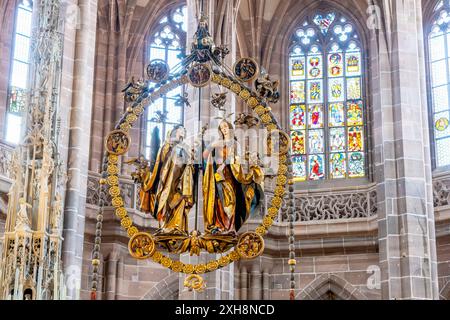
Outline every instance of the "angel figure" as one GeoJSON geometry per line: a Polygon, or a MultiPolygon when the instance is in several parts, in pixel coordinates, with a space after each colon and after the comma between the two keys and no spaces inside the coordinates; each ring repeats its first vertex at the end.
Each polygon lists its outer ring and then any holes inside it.
{"type": "Polygon", "coordinates": [[[223,93],[214,93],[212,96],[211,104],[216,108],[221,111],[225,111],[226,110],[224,106],[225,106],[227,99],[227,93],[225,92],[223,93]]]}
{"type": "Polygon", "coordinates": [[[272,81],[270,78],[268,73],[264,71],[261,74],[255,81],[255,87],[258,94],[261,98],[265,98],[268,102],[275,103],[278,101],[280,95],[278,90],[279,82],[278,80],[272,81]]]}
{"type": "Polygon", "coordinates": [[[187,216],[193,205],[193,167],[190,150],[183,142],[186,132],[184,126],[178,125],[168,133],[166,141],[158,151],[153,169],[141,159],[137,163],[135,159],[133,164],[139,164],[137,171],[133,174],[133,178],[141,184],[140,195],[141,210],[150,214],[159,221],[160,227],[159,232],[163,234],[188,234],[188,225],[187,216]]]}
{"type": "Polygon", "coordinates": [[[204,151],[203,156],[206,161],[204,177],[203,178],[203,192],[204,206],[203,210],[205,227],[206,232],[212,234],[235,234],[252,214],[259,209],[264,195],[263,190],[263,184],[264,174],[260,166],[256,163],[250,163],[248,172],[244,172],[243,167],[240,162],[240,158],[237,154],[238,146],[235,138],[233,125],[224,118],[219,124],[219,135],[220,139],[214,142],[204,151]]]}
{"type": "Polygon", "coordinates": [[[244,113],[240,113],[234,122],[235,125],[240,126],[245,125],[249,128],[256,126],[259,124],[259,120],[256,118],[250,115],[248,115],[244,113]]]}

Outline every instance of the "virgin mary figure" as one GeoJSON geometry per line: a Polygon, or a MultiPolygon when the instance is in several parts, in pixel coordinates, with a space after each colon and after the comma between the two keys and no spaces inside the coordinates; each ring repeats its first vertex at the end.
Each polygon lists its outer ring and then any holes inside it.
{"type": "Polygon", "coordinates": [[[193,205],[193,168],[189,148],[182,142],[185,135],[185,129],[180,125],[171,130],[167,135],[167,138],[163,145],[158,151],[153,169],[151,170],[149,166],[145,168],[139,168],[137,172],[134,176],[141,184],[140,196],[141,210],[152,215],[159,221],[160,227],[159,233],[166,234],[188,234],[188,228],[187,216],[193,205]]]}
{"type": "Polygon", "coordinates": [[[263,190],[263,185],[264,175],[262,170],[255,161],[249,164],[249,169],[245,172],[237,153],[238,147],[234,134],[234,129],[231,123],[223,119],[219,125],[219,135],[220,139],[214,142],[204,151],[203,156],[206,161],[203,182],[203,195],[204,203],[203,208],[205,232],[210,234],[233,235],[237,232],[253,212],[258,210],[264,195],[263,190]]]}

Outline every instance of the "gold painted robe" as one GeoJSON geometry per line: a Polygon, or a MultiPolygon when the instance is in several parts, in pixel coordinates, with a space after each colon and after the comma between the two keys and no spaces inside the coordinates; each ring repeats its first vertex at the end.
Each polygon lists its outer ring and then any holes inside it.
{"type": "Polygon", "coordinates": [[[165,142],[158,153],[153,171],[148,170],[145,175],[141,188],[140,194],[141,204],[141,210],[145,212],[150,213],[159,221],[162,232],[167,233],[186,233],[188,229],[187,220],[187,216],[193,205],[193,167],[190,161],[188,152],[179,145],[175,145],[165,142]]]}
{"type": "Polygon", "coordinates": [[[237,232],[252,213],[258,209],[264,195],[263,190],[263,185],[264,175],[261,168],[255,165],[250,167],[249,172],[245,173],[244,170],[237,157],[231,155],[231,161],[221,168],[221,164],[214,160],[215,155],[219,152],[219,158],[227,159],[227,147],[222,147],[214,150],[209,154],[206,165],[203,180],[203,194],[204,204],[203,209],[205,228],[206,232],[211,233],[217,233],[237,232]]]}

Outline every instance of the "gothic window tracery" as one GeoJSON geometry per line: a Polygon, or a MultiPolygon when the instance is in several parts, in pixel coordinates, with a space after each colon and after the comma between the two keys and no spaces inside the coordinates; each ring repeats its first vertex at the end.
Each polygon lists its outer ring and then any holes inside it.
{"type": "Polygon", "coordinates": [[[7,108],[5,140],[10,143],[17,144],[20,140],[23,118],[23,113],[25,110],[26,98],[26,94],[28,87],[28,75],[30,60],[30,46],[32,27],[32,11],[33,3],[29,0],[22,0],[17,4],[14,31],[10,78],[9,82],[7,108]]]}
{"type": "MultiPolygon", "coordinates": [[[[167,15],[160,20],[156,30],[150,37],[149,56],[149,60],[161,59],[165,61],[172,70],[181,60],[181,56],[185,54],[186,37],[187,15],[186,6],[184,5],[170,11],[167,15]]],[[[170,92],[156,103],[152,109],[147,111],[146,131],[146,135],[144,139],[145,145],[145,155],[148,159],[150,155],[152,137],[155,127],[159,129],[160,136],[163,141],[167,134],[176,124],[183,124],[183,107],[177,103],[179,96],[183,94],[183,88],[180,87],[170,92]]]]}
{"type": "Polygon", "coordinates": [[[362,48],[358,33],[353,23],[341,14],[331,11],[317,13],[306,18],[293,34],[290,49],[289,60],[290,102],[290,120],[291,148],[295,180],[299,182],[332,179],[360,178],[366,176],[365,105],[363,90],[363,59],[362,48]]]}
{"type": "Polygon", "coordinates": [[[443,1],[439,1],[435,8],[431,21],[432,21],[428,35],[428,51],[429,77],[429,93],[431,105],[431,113],[430,117],[434,149],[434,164],[436,168],[441,168],[450,166],[450,129],[449,125],[450,115],[450,108],[449,104],[450,96],[450,1],[447,0],[443,1]]]}

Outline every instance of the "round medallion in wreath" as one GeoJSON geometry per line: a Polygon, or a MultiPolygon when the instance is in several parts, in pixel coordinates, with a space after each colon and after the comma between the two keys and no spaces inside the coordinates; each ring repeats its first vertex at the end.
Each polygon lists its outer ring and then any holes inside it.
{"type": "Polygon", "coordinates": [[[115,130],[111,132],[110,132],[107,137],[105,141],[105,147],[110,154],[117,155],[121,155],[127,152],[130,146],[130,139],[129,135],[125,132],[121,130],[115,130]]]}
{"type": "Polygon", "coordinates": [[[244,82],[247,82],[252,80],[255,79],[258,74],[259,70],[258,64],[257,63],[254,59],[246,57],[247,58],[242,58],[236,62],[233,68],[233,71],[237,78],[244,82]]]}
{"type": "Polygon", "coordinates": [[[142,232],[138,232],[133,235],[129,241],[128,248],[131,255],[132,256],[137,259],[146,259],[151,257],[154,252],[155,248],[155,244],[153,239],[151,235],[147,233],[142,232]]]}
{"type": "Polygon", "coordinates": [[[210,68],[208,65],[204,64],[196,64],[189,69],[188,74],[188,78],[190,83],[195,87],[202,87],[206,86],[209,82],[211,78],[212,73],[210,68]]]}
{"type": "Polygon", "coordinates": [[[263,253],[264,249],[264,239],[258,234],[254,232],[246,232],[239,237],[237,245],[236,250],[240,256],[244,259],[251,259],[255,258],[259,256],[263,253]]]}
{"type": "Polygon", "coordinates": [[[167,63],[163,60],[159,59],[156,59],[151,61],[147,67],[147,75],[150,81],[153,82],[160,82],[164,80],[168,77],[169,73],[169,67],[167,63]]]}

